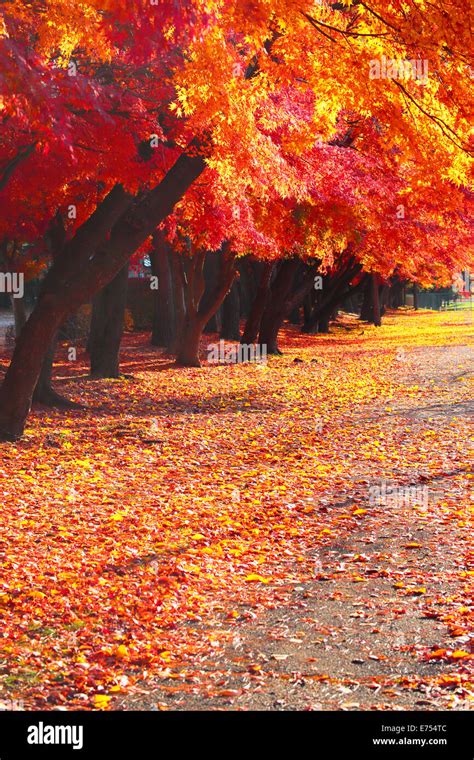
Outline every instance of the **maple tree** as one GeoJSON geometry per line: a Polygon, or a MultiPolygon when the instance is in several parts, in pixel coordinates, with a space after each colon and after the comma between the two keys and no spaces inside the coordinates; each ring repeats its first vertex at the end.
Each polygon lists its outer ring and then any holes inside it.
{"type": "MultiPolygon", "coordinates": [[[[319,141],[330,141],[342,114],[348,114],[356,129],[361,114],[369,114],[372,131],[379,132],[388,161],[403,163],[406,193],[430,187],[439,196],[454,183],[464,183],[467,171],[468,117],[463,101],[470,82],[464,53],[466,40],[465,11],[461,2],[449,3],[449,16],[442,5],[407,11],[398,5],[298,3],[288,0],[273,3],[193,2],[184,10],[171,2],[151,7],[136,0],[132,25],[125,21],[131,9],[118,1],[98,8],[93,1],[77,7],[67,1],[20,7],[3,2],[2,59],[8,71],[2,96],[9,136],[1,185],[8,196],[8,209],[25,197],[25,177],[41,170],[50,182],[29,221],[38,235],[72,191],[82,201],[81,210],[45,282],[42,297],[19,342],[0,394],[2,437],[20,436],[48,344],[61,321],[115,276],[206,167],[218,174],[231,199],[251,192],[261,204],[269,198],[269,192],[294,201],[304,196],[305,187],[292,161],[319,141]],[[421,92],[419,82],[375,79],[366,86],[371,59],[382,55],[393,58],[427,57],[433,74],[421,92]],[[149,151],[151,126],[160,150],[149,151]],[[151,53],[159,45],[159,59],[151,53]],[[70,167],[66,183],[63,170],[70,167]],[[102,171],[97,172],[97,154],[102,171]]],[[[4,234],[14,238],[18,232],[14,213],[4,234]]],[[[364,265],[375,268],[374,249],[369,246],[364,265]]]]}

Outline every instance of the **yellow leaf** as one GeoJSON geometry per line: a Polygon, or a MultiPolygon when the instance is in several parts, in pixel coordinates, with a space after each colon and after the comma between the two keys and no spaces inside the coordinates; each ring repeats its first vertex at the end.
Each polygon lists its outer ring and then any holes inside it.
{"type": "Polygon", "coordinates": [[[94,706],[98,709],[106,709],[111,699],[111,697],[106,695],[101,694],[97,694],[95,695],[94,696],[94,706]]]}
{"type": "Polygon", "coordinates": [[[266,578],[260,575],[256,574],[250,574],[246,576],[245,581],[248,582],[260,582],[265,584],[270,583],[271,579],[272,578],[266,578]]]}

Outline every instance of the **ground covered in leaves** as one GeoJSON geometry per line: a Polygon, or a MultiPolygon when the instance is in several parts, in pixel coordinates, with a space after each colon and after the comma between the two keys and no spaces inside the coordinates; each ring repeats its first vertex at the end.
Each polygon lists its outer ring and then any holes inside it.
{"type": "Polygon", "coordinates": [[[66,415],[37,408],[21,443],[0,445],[2,519],[0,527],[0,704],[19,699],[27,709],[467,709],[474,704],[472,637],[474,561],[472,532],[473,494],[472,490],[474,329],[468,314],[401,311],[387,316],[382,328],[367,327],[346,316],[329,336],[307,337],[289,328],[280,341],[285,355],[262,364],[206,365],[198,369],[178,369],[148,345],[144,334],[126,336],[123,355],[123,380],[89,381],[85,355],[72,365],[64,359],[56,368],[59,390],[89,407],[66,415]]]}

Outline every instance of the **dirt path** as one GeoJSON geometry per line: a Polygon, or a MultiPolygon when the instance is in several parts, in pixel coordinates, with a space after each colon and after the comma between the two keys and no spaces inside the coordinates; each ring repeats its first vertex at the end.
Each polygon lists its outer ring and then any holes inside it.
{"type": "MultiPolygon", "coordinates": [[[[472,660],[468,659],[473,634],[461,624],[472,598],[474,572],[469,562],[467,539],[471,536],[464,515],[456,515],[456,505],[472,497],[472,424],[474,407],[465,385],[474,370],[474,353],[471,347],[451,346],[405,348],[399,354],[398,378],[409,387],[431,388],[429,403],[421,406],[411,397],[399,398],[388,407],[386,398],[356,408],[346,423],[346,435],[355,435],[365,425],[382,424],[387,432],[404,425],[406,445],[426,438],[426,456],[429,463],[430,430],[445,430],[448,440],[453,422],[465,421],[464,460],[450,463],[447,449],[445,473],[435,478],[421,467],[392,466],[390,480],[378,481],[373,475],[373,461],[362,457],[346,500],[361,510],[360,529],[314,550],[314,579],[283,588],[267,588],[266,608],[237,606],[234,618],[217,617],[192,624],[193,635],[207,637],[214,631],[214,645],[185,665],[201,675],[183,684],[176,673],[165,668],[160,678],[144,684],[133,694],[115,701],[115,709],[258,709],[268,710],[337,709],[469,709],[474,705],[474,695],[464,685],[472,674],[472,660]],[[396,489],[391,496],[383,492],[383,484],[396,489]],[[453,387],[460,389],[453,402],[453,387]]],[[[341,506],[341,494],[327,492],[317,508],[331,512],[341,506]]]]}

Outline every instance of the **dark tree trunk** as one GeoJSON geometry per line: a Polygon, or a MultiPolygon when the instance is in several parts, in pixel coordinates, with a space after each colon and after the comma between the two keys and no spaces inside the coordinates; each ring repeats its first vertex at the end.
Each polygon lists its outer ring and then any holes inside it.
{"type": "Polygon", "coordinates": [[[128,285],[128,262],[107,286],[103,288],[94,298],[89,340],[90,362],[90,375],[95,378],[118,378],[120,373],[119,366],[119,360],[120,346],[123,334],[128,285]]]}
{"type": "Polygon", "coordinates": [[[59,327],[65,316],[66,306],[60,306],[51,298],[43,298],[30,317],[16,343],[14,355],[15,360],[10,365],[0,390],[0,440],[17,440],[23,433],[25,422],[31,408],[32,396],[41,372],[46,354],[59,327]]]}
{"type": "Polygon", "coordinates": [[[375,273],[368,275],[364,291],[364,294],[360,317],[361,319],[377,326],[381,326],[380,294],[379,283],[379,276],[375,273]]]}
{"type": "Polygon", "coordinates": [[[212,315],[210,319],[204,328],[203,333],[207,335],[211,335],[216,333],[220,333],[222,328],[222,324],[221,309],[218,309],[214,315],[212,315]]]}
{"type": "Polygon", "coordinates": [[[171,278],[173,293],[174,317],[174,322],[175,328],[171,343],[167,347],[168,353],[176,354],[180,340],[183,333],[186,313],[184,295],[181,267],[181,255],[173,250],[170,257],[170,264],[171,278]]]}
{"type": "Polygon", "coordinates": [[[361,266],[352,256],[339,271],[332,275],[325,275],[323,279],[323,289],[314,300],[316,302],[310,317],[306,321],[302,331],[313,334],[318,332],[325,333],[329,333],[329,325],[331,318],[336,319],[339,306],[351,292],[350,283],[361,272],[361,266]]]}
{"type": "Polygon", "coordinates": [[[204,267],[206,260],[206,253],[198,249],[191,258],[181,258],[181,272],[185,305],[185,316],[177,352],[176,363],[181,366],[194,367],[200,367],[199,348],[202,335],[205,327],[210,318],[215,312],[207,314],[207,318],[199,313],[199,308],[206,291],[206,283],[204,273],[204,267]]]}
{"type": "Polygon", "coordinates": [[[356,300],[353,295],[354,294],[350,294],[347,298],[342,305],[342,309],[349,312],[353,314],[357,313],[358,309],[357,310],[356,300]]]}
{"type": "Polygon", "coordinates": [[[58,339],[59,330],[54,336],[47,350],[41,369],[40,374],[33,396],[33,401],[42,405],[53,408],[76,409],[82,408],[82,405],[71,401],[57,393],[52,386],[52,375],[53,365],[58,339]]]}
{"type": "Polygon", "coordinates": [[[269,294],[270,284],[274,266],[273,262],[268,262],[264,264],[255,296],[245,327],[241,340],[241,344],[249,345],[253,344],[257,339],[262,318],[269,294]]]}
{"type": "Polygon", "coordinates": [[[66,244],[62,253],[55,261],[46,278],[42,294],[16,345],[13,357],[0,390],[0,440],[16,440],[22,435],[45,355],[53,337],[63,320],[78,309],[80,305],[91,300],[95,293],[110,282],[128,262],[130,256],[171,212],[176,203],[205,168],[205,160],[194,150],[179,157],[159,185],[139,199],[132,199],[119,185],[114,188],[91,216],[77,231],[73,239],[66,244]]]}
{"type": "MultiPolygon", "coordinates": [[[[219,280],[221,265],[221,260],[219,252],[207,252],[204,264],[204,276],[207,294],[213,292],[219,280]]],[[[221,309],[219,308],[211,317],[205,326],[203,332],[208,335],[216,333],[220,333],[222,326],[221,309]]]]}
{"type": "Polygon", "coordinates": [[[178,366],[200,367],[199,347],[204,328],[211,317],[221,305],[231,287],[236,274],[235,265],[235,256],[226,242],[222,248],[222,264],[219,271],[219,278],[215,286],[210,292],[206,290],[203,268],[205,256],[204,251],[198,251],[191,257],[182,262],[182,277],[184,284],[184,290],[186,313],[183,329],[178,347],[176,361],[178,366]]]}
{"type": "Polygon", "coordinates": [[[52,373],[53,365],[58,339],[58,331],[54,336],[47,350],[42,366],[37,384],[34,393],[33,400],[38,403],[44,404],[50,406],[54,406],[54,402],[56,395],[52,388],[52,373]]]}
{"type": "Polygon", "coordinates": [[[222,329],[220,335],[221,339],[236,341],[240,340],[240,303],[239,282],[235,279],[231,288],[224,300],[221,308],[222,314],[222,329]]]}
{"type": "Polygon", "coordinates": [[[318,321],[318,333],[326,334],[329,333],[330,317],[330,310],[326,309],[320,313],[318,321]]]}
{"type": "Polygon", "coordinates": [[[256,295],[261,270],[265,264],[253,260],[251,256],[246,256],[239,259],[237,266],[239,273],[240,312],[240,318],[247,319],[256,295]]]}
{"type": "Polygon", "coordinates": [[[277,275],[273,281],[262,318],[259,336],[259,344],[266,347],[267,353],[281,355],[278,345],[278,334],[282,324],[292,309],[301,304],[305,297],[313,286],[314,274],[320,262],[317,262],[304,272],[296,289],[294,286],[295,278],[302,263],[299,259],[293,258],[282,261],[277,275]]]}
{"type": "Polygon", "coordinates": [[[380,310],[379,289],[378,277],[375,273],[371,275],[372,298],[373,312],[372,321],[375,326],[381,326],[381,314],[380,310]]]}
{"type": "Polygon", "coordinates": [[[264,314],[262,318],[258,341],[261,347],[265,347],[266,353],[272,355],[283,355],[278,346],[278,335],[284,319],[284,316],[277,310],[265,310],[264,314]]]}
{"type": "Polygon", "coordinates": [[[337,319],[338,313],[338,305],[342,303],[349,298],[353,298],[364,285],[364,279],[361,279],[358,284],[351,286],[347,281],[345,290],[338,288],[333,292],[331,298],[326,301],[326,304],[318,313],[317,333],[330,333],[330,321],[337,319]]]}
{"type": "Polygon", "coordinates": [[[334,284],[335,278],[331,278],[329,274],[323,277],[323,290],[319,291],[313,291],[308,294],[308,298],[305,310],[305,318],[300,332],[308,334],[315,334],[319,332],[319,325],[320,315],[328,302],[334,290],[334,284]]]}
{"type": "Polygon", "coordinates": [[[370,276],[369,276],[364,287],[362,304],[361,308],[360,319],[364,321],[371,322],[373,318],[373,308],[372,297],[373,293],[372,288],[372,281],[370,276]]]}
{"type": "Polygon", "coordinates": [[[396,309],[403,305],[403,296],[404,284],[395,275],[395,277],[389,289],[387,298],[390,308],[396,309]]]}
{"type": "Polygon", "coordinates": [[[419,305],[419,301],[418,296],[419,292],[417,283],[414,283],[413,288],[413,301],[414,309],[418,311],[419,305]]]}
{"type": "Polygon", "coordinates": [[[199,356],[199,351],[200,343],[203,332],[204,326],[201,319],[196,315],[187,315],[184,323],[177,355],[176,362],[179,366],[192,367],[201,367],[201,362],[199,356]]]}
{"type": "Polygon", "coordinates": [[[283,261],[272,284],[265,308],[262,316],[258,341],[261,346],[265,346],[267,354],[281,355],[278,345],[278,333],[285,317],[285,302],[291,292],[295,276],[300,264],[298,258],[291,258],[283,261]]]}
{"type": "Polygon", "coordinates": [[[311,316],[314,306],[315,297],[314,294],[314,290],[305,297],[303,304],[303,324],[301,330],[303,332],[309,332],[311,316]]]}
{"type": "Polygon", "coordinates": [[[293,309],[290,313],[288,319],[291,325],[300,325],[301,321],[300,312],[300,307],[298,306],[293,309]]]}
{"type": "Polygon", "coordinates": [[[25,301],[24,297],[20,298],[16,298],[12,297],[11,300],[13,313],[14,317],[15,327],[15,334],[17,338],[18,338],[26,323],[27,319],[27,314],[25,301]]]}
{"type": "Polygon", "coordinates": [[[388,302],[389,290],[389,286],[385,283],[379,287],[380,311],[381,318],[386,312],[388,302]]]}
{"type": "Polygon", "coordinates": [[[171,265],[172,249],[162,232],[156,232],[153,238],[153,248],[151,252],[152,273],[158,280],[158,290],[153,291],[154,297],[154,305],[151,343],[155,346],[168,348],[173,345],[176,339],[176,322],[171,265]]]}

